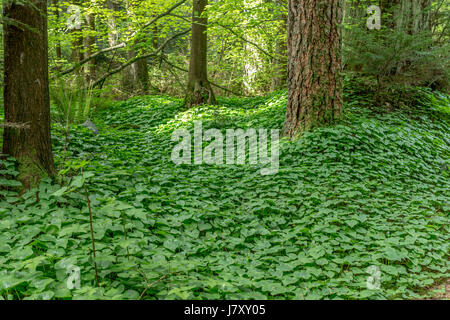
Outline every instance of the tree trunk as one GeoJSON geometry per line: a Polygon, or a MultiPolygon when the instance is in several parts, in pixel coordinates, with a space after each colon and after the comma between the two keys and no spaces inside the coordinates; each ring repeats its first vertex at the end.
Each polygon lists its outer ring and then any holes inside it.
{"type": "MultiPolygon", "coordinates": [[[[133,63],[124,69],[122,73],[122,86],[125,91],[129,93],[130,93],[134,92],[136,88],[137,78],[137,63],[133,63]]],[[[135,58],[136,54],[134,50],[133,49],[129,49],[126,53],[126,60],[130,60],[134,58],[135,58]]]]}
{"type": "MultiPolygon", "coordinates": [[[[343,14],[343,18],[345,23],[350,24],[354,27],[358,28],[362,28],[367,29],[367,16],[366,9],[368,5],[364,0],[345,0],[344,3],[343,14]]],[[[344,30],[344,34],[349,34],[349,38],[352,33],[352,29],[348,30],[344,30]]]]}
{"type": "MultiPolygon", "coordinates": [[[[155,24],[153,27],[152,34],[152,39],[153,49],[156,50],[158,49],[158,27],[156,23],[155,24]]],[[[155,57],[153,60],[153,66],[157,67],[157,60],[155,57]]]]}
{"type": "Polygon", "coordinates": [[[149,88],[149,83],[148,68],[147,59],[140,59],[140,60],[136,62],[137,66],[137,73],[138,87],[141,94],[148,94],[149,88]]]}
{"type": "MultiPolygon", "coordinates": [[[[137,92],[141,94],[147,94],[149,90],[149,83],[148,68],[147,59],[141,59],[124,69],[122,76],[122,85],[125,90],[130,93],[137,92]]],[[[137,55],[134,50],[131,49],[127,51],[127,59],[129,60],[135,58],[137,55]]]]}
{"type": "MultiPolygon", "coordinates": [[[[74,24],[70,27],[70,31],[72,39],[72,62],[75,64],[79,63],[83,58],[82,50],[83,44],[83,39],[81,23],[79,25],[75,24],[74,24]]],[[[76,6],[80,7],[80,1],[78,0],[73,0],[72,3],[75,7],[76,6]]],[[[75,15],[77,13],[73,12],[71,12],[75,15]]]]}
{"type": "Polygon", "coordinates": [[[379,5],[381,10],[382,16],[382,20],[381,22],[383,27],[386,27],[392,29],[398,24],[397,17],[398,19],[398,10],[402,0],[380,0],[380,1],[379,5]]]}
{"type": "MultiPolygon", "coordinates": [[[[148,70],[147,59],[140,59],[126,68],[123,73],[123,83],[124,89],[131,93],[136,91],[142,94],[148,93],[149,80],[148,75],[148,70]]],[[[137,51],[133,49],[129,49],[127,52],[127,59],[129,60],[134,58],[139,55],[143,55],[142,48],[137,51]]],[[[130,17],[132,17],[133,13],[131,9],[131,3],[127,1],[126,5],[127,7],[127,12],[130,17]]],[[[142,39],[136,40],[135,45],[142,43],[142,39]]]]}
{"type": "Polygon", "coordinates": [[[32,5],[26,4],[4,3],[4,16],[11,20],[20,22],[16,25],[4,24],[4,48],[5,84],[4,91],[5,123],[3,153],[15,157],[19,163],[19,178],[26,188],[36,186],[42,176],[46,174],[53,176],[55,172],[50,133],[50,118],[48,72],[47,4],[47,0],[31,0],[32,5]],[[33,28],[33,30],[23,25],[33,28]]]}
{"type": "Polygon", "coordinates": [[[296,134],[316,126],[330,123],[340,116],[342,109],[342,86],[341,71],[342,67],[341,52],[341,34],[342,6],[340,0],[328,0],[324,1],[310,0],[289,0],[288,33],[288,102],[286,120],[282,133],[292,139],[296,134]]]}
{"type": "MultiPolygon", "coordinates": [[[[56,55],[57,63],[56,61],[57,69],[60,73],[62,70],[61,62],[62,60],[62,53],[61,44],[60,40],[57,41],[56,50],[56,55]]],[[[54,12],[56,19],[57,24],[59,24],[59,11],[58,0],[52,0],[52,1],[54,12]]]]}
{"type": "Polygon", "coordinates": [[[403,31],[409,34],[414,34],[431,29],[431,0],[380,0],[380,7],[384,16],[383,25],[392,28],[397,28],[398,31],[403,31]],[[388,13],[391,15],[386,15],[388,13]]]}
{"type": "Polygon", "coordinates": [[[118,42],[117,25],[116,20],[114,15],[115,11],[118,11],[118,8],[116,4],[111,0],[107,0],[106,2],[106,6],[111,12],[112,16],[108,18],[107,25],[108,23],[108,42],[110,47],[116,46],[118,42]]]}
{"type": "Polygon", "coordinates": [[[201,17],[208,2],[207,0],[193,0],[193,19],[191,45],[191,54],[189,72],[189,78],[186,98],[184,103],[190,107],[196,105],[209,104],[216,104],[215,97],[207,76],[207,17],[201,17]]]}
{"type": "MultiPolygon", "coordinates": [[[[85,38],[85,49],[86,47],[85,58],[86,58],[92,55],[95,50],[95,32],[96,28],[95,23],[95,18],[94,14],[90,14],[86,16],[86,26],[88,30],[88,33],[85,38]]],[[[95,59],[88,62],[86,67],[85,74],[86,83],[89,84],[95,81],[96,75],[96,70],[95,59]]]]}
{"type": "MultiPolygon", "coordinates": [[[[275,58],[274,56],[273,67],[274,73],[271,86],[271,90],[273,91],[282,89],[286,87],[287,71],[287,47],[285,39],[285,36],[287,32],[287,14],[282,14],[279,18],[282,22],[279,32],[282,37],[281,39],[277,39],[276,43],[275,58]]],[[[286,6],[287,0],[275,0],[275,3],[279,6],[286,6]]]]}
{"type": "Polygon", "coordinates": [[[431,31],[431,22],[430,24],[431,12],[430,8],[431,6],[431,0],[402,0],[397,9],[397,27],[401,30],[406,32],[409,34],[416,34],[426,30],[431,31]]]}

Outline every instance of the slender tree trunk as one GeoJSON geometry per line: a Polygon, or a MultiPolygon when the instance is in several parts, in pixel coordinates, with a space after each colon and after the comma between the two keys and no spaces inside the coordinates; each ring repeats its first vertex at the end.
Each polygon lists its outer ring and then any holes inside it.
{"type": "MultiPolygon", "coordinates": [[[[124,70],[123,75],[123,85],[125,89],[129,92],[133,92],[137,91],[141,94],[147,94],[149,85],[148,68],[147,59],[141,59],[136,62],[132,64],[124,70]]],[[[130,48],[127,52],[127,59],[132,59],[139,55],[143,54],[142,49],[138,51],[130,48]]],[[[131,9],[131,3],[127,2],[127,11],[129,16],[132,17],[133,13],[131,9]]],[[[141,39],[136,40],[136,45],[142,43],[141,39]]]]}
{"type": "Polygon", "coordinates": [[[116,20],[114,15],[115,11],[118,11],[118,9],[114,2],[111,0],[107,0],[106,3],[106,8],[110,10],[110,14],[112,15],[108,20],[108,42],[110,47],[117,45],[118,36],[117,33],[117,27],[116,20]]]}
{"type": "MultiPolygon", "coordinates": [[[[362,28],[367,29],[367,12],[366,14],[367,3],[363,0],[344,0],[343,16],[344,22],[353,26],[357,28],[362,28]]],[[[350,37],[352,36],[352,29],[348,30],[344,30],[344,35],[350,37]]]]}
{"type": "Polygon", "coordinates": [[[402,0],[380,0],[380,1],[379,5],[382,13],[382,26],[392,29],[394,29],[398,24],[398,9],[400,8],[401,2],[402,0]]]}
{"type": "Polygon", "coordinates": [[[380,0],[380,7],[384,17],[382,23],[383,25],[393,29],[395,28],[399,31],[403,31],[409,34],[416,34],[423,31],[431,30],[431,9],[432,0],[380,0]]]}
{"type": "Polygon", "coordinates": [[[32,5],[28,4],[4,3],[4,16],[10,20],[17,21],[19,25],[12,25],[4,24],[4,48],[5,84],[4,91],[5,123],[3,153],[15,157],[19,162],[19,178],[27,188],[37,185],[41,177],[46,174],[51,176],[55,174],[55,170],[51,144],[48,72],[47,0],[31,0],[32,5]],[[35,30],[32,30],[24,25],[29,26],[35,30]]]}
{"type": "Polygon", "coordinates": [[[206,104],[216,104],[215,97],[211,86],[208,80],[207,73],[207,17],[201,17],[208,2],[207,0],[193,0],[193,19],[191,45],[191,54],[189,72],[189,78],[186,98],[185,101],[186,105],[190,106],[206,104]]]}
{"type": "MultiPolygon", "coordinates": [[[[152,29],[152,41],[153,49],[156,50],[158,49],[158,25],[155,23],[152,29]]],[[[158,61],[155,56],[152,61],[153,66],[157,67],[157,61],[158,61]]]]}
{"type": "MultiPolygon", "coordinates": [[[[122,73],[122,86],[123,88],[126,92],[131,93],[135,91],[137,79],[137,63],[133,63],[124,69],[122,73]]],[[[133,59],[136,55],[135,51],[133,49],[129,49],[126,53],[126,59],[128,60],[133,59]]]]}
{"type": "MultiPolygon", "coordinates": [[[[343,47],[347,46],[351,48],[358,48],[362,45],[361,40],[365,39],[361,35],[362,32],[367,32],[367,14],[366,10],[368,6],[367,0],[344,0],[343,17],[344,23],[353,26],[350,28],[345,28],[342,33],[342,37],[343,47]]],[[[344,69],[359,72],[361,71],[364,65],[362,62],[357,64],[353,61],[344,61],[344,69]]]]}
{"type": "MultiPolygon", "coordinates": [[[[85,38],[85,49],[86,47],[85,58],[86,58],[92,55],[95,50],[95,32],[96,28],[95,21],[95,17],[92,13],[86,16],[86,26],[88,30],[88,33],[85,38]]],[[[86,83],[89,84],[95,81],[96,75],[96,70],[95,59],[87,63],[85,73],[86,83]]]]}
{"type": "Polygon", "coordinates": [[[137,77],[139,88],[140,93],[143,94],[148,94],[149,88],[149,83],[148,66],[147,59],[140,59],[137,63],[136,61],[137,67],[137,77]]]}
{"type": "MultiPolygon", "coordinates": [[[[61,62],[62,60],[62,53],[61,44],[59,40],[57,42],[56,49],[57,69],[60,73],[62,70],[61,62]]],[[[58,0],[52,0],[52,3],[54,8],[54,12],[56,19],[57,24],[59,24],[59,11],[58,0]]]]}
{"type": "MultiPolygon", "coordinates": [[[[285,36],[287,32],[287,14],[283,14],[279,17],[282,21],[279,32],[282,37],[281,39],[277,39],[276,46],[275,55],[273,63],[274,75],[272,80],[271,89],[273,91],[281,89],[286,87],[287,71],[287,47],[285,39],[285,36]]],[[[280,6],[285,6],[288,0],[275,0],[275,3],[280,6]]]]}
{"type": "MultiPolygon", "coordinates": [[[[72,35],[72,62],[75,64],[79,63],[83,58],[82,50],[83,44],[83,40],[81,22],[80,22],[79,26],[75,24],[71,27],[70,32],[72,35]]],[[[73,0],[72,3],[75,6],[80,6],[80,1],[78,0],[73,0]]]]}
{"type": "Polygon", "coordinates": [[[283,130],[285,136],[293,137],[300,132],[322,124],[328,124],[340,116],[342,109],[342,86],[341,71],[342,67],[341,52],[341,36],[342,4],[340,0],[328,0],[324,1],[310,0],[289,0],[288,33],[288,102],[286,120],[283,130]]]}
{"type": "MultiPolygon", "coordinates": [[[[136,91],[141,94],[147,94],[149,90],[149,85],[148,66],[147,59],[140,59],[126,68],[124,70],[122,77],[122,84],[125,90],[131,93],[136,91]]],[[[129,60],[135,58],[138,54],[135,50],[131,49],[127,51],[127,59],[129,60]]]]}
{"type": "Polygon", "coordinates": [[[409,34],[416,34],[426,30],[431,31],[431,26],[430,22],[431,12],[430,8],[431,6],[431,0],[401,0],[401,3],[397,7],[396,13],[397,27],[399,30],[407,32],[409,34]]]}

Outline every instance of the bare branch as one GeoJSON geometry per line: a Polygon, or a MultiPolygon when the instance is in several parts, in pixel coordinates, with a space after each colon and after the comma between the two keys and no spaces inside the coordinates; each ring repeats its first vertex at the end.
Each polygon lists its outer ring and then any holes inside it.
{"type": "Polygon", "coordinates": [[[103,49],[82,60],[72,67],[61,72],[61,75],[65,75],[74,71],[80,68],[85,64],[99,55],[105,53],[121,48],[125,47],[126,43],[124,42],[120,44],[115,46],[103,49]]]}
{"type": "MultiPolygon", "coordinates": [[[[211,81],[209,81],[210,84],[222,90],[230,93],[237,96],[242,96],[242,94],[238,93],[219,85],[211,81]]],[[[161,57],[164,62],[168,65],[173,68],[184,72],[188,72],[188,70],[175,65],[168,61],[165,57],[161,57]]]]}
{"type": "Polygon", "coordinates": [[[151,53],[137,56],[129,60],[125,63],[118,67],[112,70],[104,75],[99,79],[94,82],[91,87],[93,88],[100,84],[101,83],[107,78],[121,71],[132,64],[140,60],[156,56],[162,51],[169,42],[176,38],[184,35],[189,33],[191,30],[189,29],[182,32],[176,34],[166,40],[158,49],[151,53]]]}
{"type": "Polygon", "coordinates": [[[65,75],[70,73],[81,68],[85,64],[101,54],[116,50],[127,46],[128,44],[138,32],[142,31],[162,18],[170,15],[175,9],[179,7],[183,4],[187,2],[187,0],[182,0],[177,3],[170,8],[165,12],[157,16],[150,21],[144,25],[138,30],[132,33],[126,40],[119,44],[115,46],[103,49],[82,60],[72,67],[61,72],[61,75],[65,75]]]}

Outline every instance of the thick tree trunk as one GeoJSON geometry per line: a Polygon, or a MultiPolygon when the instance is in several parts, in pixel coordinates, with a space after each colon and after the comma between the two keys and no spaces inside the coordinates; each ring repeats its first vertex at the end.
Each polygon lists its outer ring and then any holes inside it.
{"type": "Polygon", "coordinates": [[[289,0],[288,33],[288,102],[286,120],[283,130],[283,134],[292,138],[298,133],[316,126],[329,123],[340,116],[342,109],[342,86],[341,71],[342,67],[341,52],[341,34],[342,4],[340,0],[328,0],[324,1],[310,0],[289,0]]]}
{"type": "Polygon", "coordinates": [[[36,185],[44,174],[55,175],[55,170],[51,143],[48,74],[47,4],[46,0],[31,0],[33,6],[4,3],[4,16],[11,20],[19,22],[19,25],[4,25],[4,50],[5,82],[4,93],[5,123],[3,153],[15,157],[19,162],[20,179],[26,188],[36,185]],[[23,25],[33,28],[33,30],[23,25]]]}
{"type": "Polygon", "coordinates": [[[190,106],[206,104],[216,104],[215,97],[211,86],[208,80],[207,73],[207,18],[201,16],[208,2],[207,0],[193,0],[193,19],[191,45],[191,54],[189,72],[189,78],[186,98],[185,101],[186,105],[190,106]]]}

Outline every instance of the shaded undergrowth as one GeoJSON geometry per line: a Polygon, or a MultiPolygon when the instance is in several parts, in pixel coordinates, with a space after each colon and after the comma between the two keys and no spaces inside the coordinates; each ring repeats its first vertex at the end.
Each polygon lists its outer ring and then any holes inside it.
{"type": "MultiPolygon", "coordinates": [[[[221,98],[218,106],[204,106],[185,111],[180,110],[181,101],[167,96],[145,96],[118,103],[96,114],[94,121],[99,127],[100,134],[96,136],[81,126],[73,127],[65,140],[57,126],[52,127],[57,166],[66,169],[58,184],[45,178],[39,189],[39,203],[34,189],[19,198],[12,178],[0,181],[6,188],[0,192],[0,299],[257,299],[371,299],[418,298],[418,292],[442,278],[448,278],[449,146],[449,97],[424,91],[414,105],[386,109],[372,108],[372,97],[348,90],[345,116],[341,121],[330,127],[319,128],[295,141],[281,143],[280,172],[273,176],[261,176],[258,166],[177,166],[169,160],[172,149],[171,134],[177,128],[192,129],[194,120],[202,120],[204,128],[280,128],[285,116],[286,92],[277,92],[265,97],[250,99],[221,98]],[[83,190],[86,185],[93,214],[93,223],[100,287],[96,287],[89,222],[89,210],[83,190]],[[74,266],[80,267],[81,287],[70,290],[67,286],[67,272],[74,266]],[[379,290],[368,290],[369,266],[380,268],[381,286],[379,290]]],[[[4,173],[15,177],[14,159],[2,160],[4,173]]]]}

